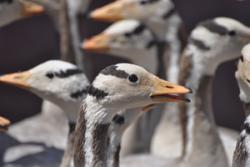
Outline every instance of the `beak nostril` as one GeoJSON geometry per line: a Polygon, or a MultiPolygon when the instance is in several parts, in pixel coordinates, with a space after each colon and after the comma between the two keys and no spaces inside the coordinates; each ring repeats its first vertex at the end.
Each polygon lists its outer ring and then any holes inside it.
{"type": "Polygon", "coordinates": [[[175,87],[171,86],[166,86],[166,88],[173,89],[175,87]]]}

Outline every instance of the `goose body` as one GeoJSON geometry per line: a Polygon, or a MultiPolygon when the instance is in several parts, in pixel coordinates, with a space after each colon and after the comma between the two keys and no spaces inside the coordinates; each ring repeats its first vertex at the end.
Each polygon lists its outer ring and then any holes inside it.
{"type": "MultiPolygon", "coordinates": [[[[52,60],[41,64],[28,71],[1,76],[0,81],[1,82],[22,87],[44,99],[50,101],[54,105],[43,106],[42,113],[18,123],[10,128],[9,135],[22,143],[32,142],[41,143],[44,145],[43,152],[49,151],[48,153],[38,158],[39,161],[32,161],[32,156],[30,155],[30,163],[34,165],[43,166],[43,162],[49,164],[48,160],[50,160],[52,165],[59,165],[61,155],[66,146],[68,131],[73,132],[77,114],[81,101],[85,96],[86,89],[89,83],[84,73],[74,65],[63,61],[56,60],[52,60]],[[55,153],[57,158],[53,159],[48,158],[55,153]],[[52,152],[45,147],[54,148],[52,152]],[[23,130],[25,129],[30,129],[27,131],[23,130]]],[[[13,160],[12,155],[7,152],[5,158],[9,161],[5,164],[11,163],[15,164],[16,161],[26,156],[25,152],[19,152],[19,157],[13,160]]],[[[18,153],[19,150],[25,150],[21,143],[19,147],[14,147],[18,153]]],[[[29,151],[27,155],[32,154],[29,151]]]]}
{"type": "Polygon", "coordinates": [[[33,3],[26,3],[20,0],[8,1],[10,0],[4,0],[0,2],[0,27],[7,25],[13,22],[27,17],[33,15],[38,14],[43,12],[43,7],[33,3]]]}
{"type": "Polygon", "coordinates": [[[113,118],[113,116],[123,110],[138,108],[171,100],[178,101],[185,100],[177,94],[189,93],[189,90],[185,88],[165,81],[160,79],[139,66],[130,64],[117,64],[106,68],[100,72],[93,82],[86,98],[83,103],[82,109],[79,114],[76,129],[74,153],[74,161],[76,167],[85,166],[91,167],[92,166],[107,166],[107,151],[109,147],[109,128],[113,118]],[[174,99],[169,95],[174,94],[176,95],[174,99]]]}

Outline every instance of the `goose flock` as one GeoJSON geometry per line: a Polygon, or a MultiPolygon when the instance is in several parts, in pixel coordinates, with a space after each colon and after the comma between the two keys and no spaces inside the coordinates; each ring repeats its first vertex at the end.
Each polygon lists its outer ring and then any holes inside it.
{"type": "Polygon", "coordinates": [[[26,19],[35,15],[46,13],[52,21],[59,35],[60,60],[48,60],[30,69],[7,74],[0,75],[0,84],[11,85],[32,93],[44,100],[40,113],[13,124],[6,118],[0,116],[0,166],[7,167],[139,167],[250,167],[250,27],[235,19],[221,16],[204,20],[197,24],[189,34],[185,29],[185,24],[172,0],[117,0],[91,11],[90,5],[93,1],[81,0],[0,0],[0,26],[3,27],[21,19],[26,19]],[[216,71],[222,63],[237,59],[235,77],[240,91],[239,96],[245,112],[242,132],[216,125],[213,112],[212,97],[213,82],[216,71]],[[86,52],[100,54],[100,59],[106,59],[107,54],[131,62],[127,63],[122,62],[105,67],[97,74],[91,83],[89,77],[89,63],[85,56],[86,52]],[[98,34],[86,39],[82,39],[79,23],[87,18],[111,23],[111,25],[98,34]]]}

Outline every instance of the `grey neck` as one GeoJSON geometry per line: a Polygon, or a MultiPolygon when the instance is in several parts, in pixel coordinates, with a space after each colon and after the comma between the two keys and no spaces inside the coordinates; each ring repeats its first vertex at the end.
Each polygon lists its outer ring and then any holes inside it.
{"type": "Polygon", "coordinates": [[[196,163],[200,163],[209,164],[213,163],[215,164],[219,164],[223,166],[228,166],[225,151],[223,147],[217,131],[212,112],[211,107],[211,100],[212,80],[212,76],[201,76],[197,91],[194,99],[187,108],[188,108],[188,112],[187,131],[187,136],[186,154],[184,157],[184,159],[192,161],[196,161],[196,163]]]}

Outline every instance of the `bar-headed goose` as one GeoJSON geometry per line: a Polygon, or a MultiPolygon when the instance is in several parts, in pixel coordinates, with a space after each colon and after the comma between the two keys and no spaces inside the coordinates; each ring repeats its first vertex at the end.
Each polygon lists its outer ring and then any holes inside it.
{"type": "Polygon", "coordinates": [[[37,14],[39,14],[43,12],[44,11],[43,7],[34,3],[28,3],[21,0],[1,0],[0,3],[0,27],[4,26],[20,19],[37,14]]]}
{"type": "MultiPolygon", "coordinates": [[[[9,130],[9,134],[17,139],[21,142],[40,142],[49,147],[54,147],[58,149],[64,149],[67,137],[67,129],[70,129],[70,134],[74,131],[76,117],[80,107],[81,100],[85,97],[89,83],[84,73],[79,68],[72,64],[58,60],[50,60],[35,67],[27,71],[4,75],[0,77],[0,82],[14,85],[34,93],[40,97],[49,101],[57,105],[60,109],[54,107],[55,111],[43,109],[41,114],[25,120],[12,126],[9,130]],[[65,119],[63,114],[65,114],[68,120],[68,127],[65,119]]],[[[72,141],[72,135],[69,136],[69,140],[68,147],[71,147],[72,141]]],[[[53,164],[58,164],[58,159],[55,158],[55,160],[51,160],[53,164]]],[[[19,155],[24,157],[25,150],[19,155]]],[[[45,159],[51,154],[46,155],[43,161],[49,161],[45,159]]],[[[36,165],[43,165],[42,161],[41,164],[37,163],[36,165]]],[[[23,147],[16,148],[17,151],[23,147]]]]}
{"type": "Polygon", "coordinates": [[[74,155],[75,167],[86,166],[90,167],[93,166],[107,166],[107,151],[109,147],[109,129],[114,115],[121,111],[150,105],[170,101],[181,101],[186,99],[179,94],[185,94],[190,92],[190,90],[184,87],[176,85],[161,79],[148,72],[140,66],[125,63],[110,66],[101,71],[98,76],[97,76],[88,90],[88,94],[86,98],[83,102],[82,108],[78,116],[75,140],[74,155]]]}
{"type": "Polygon", "coordinates": [[[237,70],[235,74],[236,79],[237,79],[240,91],[240,95],[239,96],[244,105],[244,109],[246,117],[243,130],[242,130],[235,149],[233,160],[233,167],[247,167],[250,165],[250,161],[249,157],[250,149],[249,144],[250,140],[249,136],[250,130],[250,115],[249,117],[250,111],[250,83],[249,85],[250,77],[250,44],[247,44],[242,50],[242,56],[239,61],[237,70]]]}
{"type": "MultiPolygon", "coordinates": [[[[242,47],[250,41],[250,28],[231,18],[219,17],[205,21],[199,24],[192,32],[189,39],[189,42],[182,58],[181,64],[180,77],[179,79],[180,83],[190,86],[195,92],[195,98],[189,105],[181,106],[181,110],[186,110],[188,114],[183,117],[187,117],[187,123],[185,127],[186,131],[184,152],[185,154],[184,159],[192,162],[193,160],[197,165],[199,164],[205,166],[201,164],[216,166],[227,166],[227,158],[222,144],[218,134],[212,111],[211,97],[211,93],[213,77],[218,66],[225,61],[231,60],[239,56],[242,47]]],[[[234,143],[233,142],[231,148],[227,147],[228,159],[232,157],[234,143]]]]}
{"type": "MultiPolygon", "coordinates": [[[[161,43],[152,31],[143,24],[138,21],[134,20],[124,20],[113,24],[105,30],[100,34],[95,36],[90,39],[85,41],[82,46],[84,50],[89,51],[100,53],[107,53],[119,57],[127,59],[134,64],[142,66],[150,72],[160,77],[165,77],[165,69],[163,61],[164,48],[161,43]]],[[[154,133],[155,128],[161,118],[162,112],[148,112],[139,120],[142,124],[141,127],[137,121],[131,126],[124,136],[122,150],[121,155],[126,155],[132,152],[148,152],[150,148],[151,140],[154,133]],[[135,129],[139,129],[135,126],[139,126],[141,130],[136,133],[135,129]]],[[[160,106],[155,109],[158,110],[164,110],[163,106],[160,106]]]]}
{"type": "Polygon", "coordinates": [[[8,128],[10,124],[10,121],[9,120],[5,118],[0,116],[0,132],[5,132],[8,128]]]}

